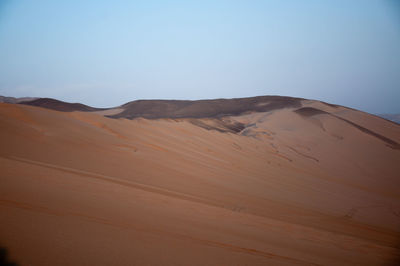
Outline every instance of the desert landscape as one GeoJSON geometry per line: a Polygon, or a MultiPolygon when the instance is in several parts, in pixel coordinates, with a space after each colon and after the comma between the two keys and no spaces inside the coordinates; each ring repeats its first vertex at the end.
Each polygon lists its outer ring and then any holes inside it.
{"type": "Polygon", "coordinates": [[[77,103],[73,104],[46,98],[34,98],[0,104],[0,247],[7,250],[8,260],[20,265],[400,265],[400,124],[357,110],[314,100],[275,96],[192,101],[152,100],[133,101],[114,108],[96,108],[77,103]]]}
{"type": "Polygon", "coordinates": [[[199,266],[313,265],[328,266],[400,266],[400,0],[379,1],[234,1],[126,0],[0,1],[0,266],[166,266],[170,265],[199,266]]]}

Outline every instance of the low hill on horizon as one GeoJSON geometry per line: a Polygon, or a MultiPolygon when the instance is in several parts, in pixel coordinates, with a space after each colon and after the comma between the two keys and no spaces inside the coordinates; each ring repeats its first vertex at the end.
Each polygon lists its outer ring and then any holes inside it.
{"type": "MultiPolygon", "coordinates": [[[[239,115],[248,112],[265,112],[283,108],[296,107],[301,107],[301,102],[308,99],[295,97],[271,95],[273,96],[260,96],[237,98],[204,99],[200,100],[168,100],[156,99],[136,100],[128,102],[119,106],[106,108],[98,108],[79,103],[72,103],[50,98],[35,98],[31,97],[17,98],[0,96],[3,103],[15,103],[35,106],[58,111],[67,112],[79,111],[90,112],[103,111],[103,114],[111,118],[123,118],[132,119],[140,117],[151,119],[166,118],[195,118],[220,117],[234,115],[239,115]]],[[[332,107],[339,107],[339,105],[324,102],[316,100],[308,100],[311,101],[320,102],[332,107]]]]}
{"type": "Polygon", "coordinates": [[[194,118],[217,117],[241,114],[247,112],[263,112],[288,107],[300,107],[300,101],[305,99],[283,96],[258,96],[254,97],[225,99],[188,100],[139,100],[131,101],[120,106],[108,108],[96,108],[80,103],[71,103],[49,98],[22,98],[16,102],[16,101],[8,103],[17,103],[45,108],[64,112],[83,111],[87,112],[111,110],[119,109],[119,112],[108,116],[112,118],[126,118],[131,119],[139,117],[152,119],[163,118],[194,118]]]}

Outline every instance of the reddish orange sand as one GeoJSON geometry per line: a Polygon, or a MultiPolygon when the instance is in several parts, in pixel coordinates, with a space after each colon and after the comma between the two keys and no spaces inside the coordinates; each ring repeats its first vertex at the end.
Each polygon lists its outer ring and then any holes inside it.
{"type": "MultiPolygon", "coordinates": [[[[22,105],[0,104],[0,246],[8,249],[10,259],[22,265],[380,265],[400,263],[400,150],[388,146],[382,140],[361,131],[342,120],[326,114],[320,114],[307,118],[286,109],[265,113],[249,114],[228,119],[256,125],[248,127],[242,134],[223,133],[198,127],[186,120],[108,119],[99,114],[78,112],[66,113],[22,105]]],[[[304,101],[302,105],[321,109],[353,122],[400,143],[400,126],[367,114],[341,107],[335,108],[318,102],[304,101]]],[[[213,123],[208,119],[203,119],[204,123],[213,123]]]]}

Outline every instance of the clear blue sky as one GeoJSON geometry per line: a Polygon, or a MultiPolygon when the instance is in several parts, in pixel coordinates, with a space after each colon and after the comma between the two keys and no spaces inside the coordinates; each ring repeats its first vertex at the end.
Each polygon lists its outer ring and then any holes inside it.
{"type": "Polygon", "coordinates": [[[0,0],[0,95],[19,97],[24,96],[51,97],[67,101],[80,102],[99,107],[118,105],[134,99],[194,99],[243,97],[259,95],[286,95],[322,100],[352,107],[374,113],[400,113],[400,6],[397,0],[267,1],[219,1],[215,0],[191,1],[86,1],[74,0],[64,1],[0,0]]]}

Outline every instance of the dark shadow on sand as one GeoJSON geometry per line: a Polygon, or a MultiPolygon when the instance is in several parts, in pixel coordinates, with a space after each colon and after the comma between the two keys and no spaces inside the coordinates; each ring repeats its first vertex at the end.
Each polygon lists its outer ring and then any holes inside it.
{"type": "Polygon", "coordinates": [[[10,261],[10,259],[8,257],[8,252],[6,248],[2,247],[0,247],[0,266],[17,266],[18,264],[14,262],[10,261]]]}

